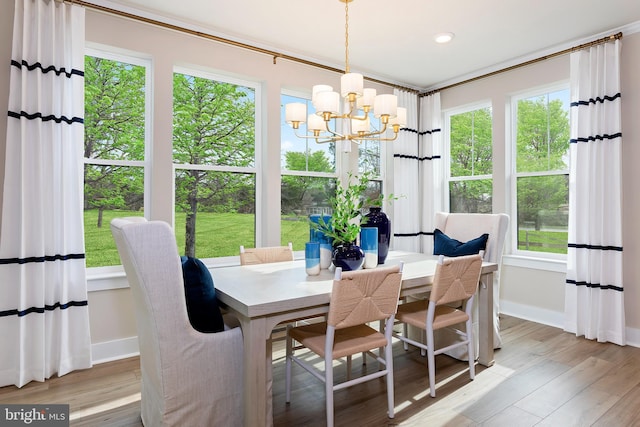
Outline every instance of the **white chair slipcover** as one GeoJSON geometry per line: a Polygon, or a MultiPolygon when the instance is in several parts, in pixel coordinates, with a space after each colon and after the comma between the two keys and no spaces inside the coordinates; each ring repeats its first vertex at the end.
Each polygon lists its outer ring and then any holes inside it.
{"type": "Polygon", "coordinates": [[[147,221],[140,217],[114,219],[111,223],[111,228],[132,292],[137,324],[142,379],[141,396],[141,415],[144,426],[241,426],[243,422],[243,339],[241,329],[236,327],[217,333],[201,333],[192,328],[188,318],[181,263],[173,231],[164,221],[147,221]]]}

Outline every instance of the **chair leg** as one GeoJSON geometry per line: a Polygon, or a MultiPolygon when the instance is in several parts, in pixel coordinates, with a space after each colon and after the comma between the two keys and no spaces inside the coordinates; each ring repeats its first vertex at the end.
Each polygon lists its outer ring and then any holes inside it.
{"type": "MultiPolygon", "coordinates": [[[[406,337],[408,336],[408,325],[407,323],[403,323],[403,336],[406,337]]],[[[408,349],[408,343],[405,341],[403,341],[403,348],[406,352],[408,349]]]]}
{"type": "Polygon", "coordinates": [[[468,351],[469,365],[470,379],[473,380],[475,376],[475,348],[472,319],[469,319],[466,323],[466,328],[468,343],[468,351]]]}
{"type": "Polygon", "coordinates": [[[291,369],[292,345],[292,340],[287,331],[286,342],[286,347],[285,370],[285,400],[287,404],[290,403],[291,385],[291,369]]]}
{"type": "Polygon", "coordinates": [[[387,373],[386,375],[387,385],[388,411],[388,417],[392,419],[395,416],[394,411],[394,390],[393,367],[393,363],[392,346],[388,344],[385,348],[385,361],[387,373]]]}
{"type": "Polygon", "coordinates": [[[431,397],[436,397],[435,388],[435,366],[434,343],[434,337],[433,330],[428,330],[426,334],[427,342],[427,356],[429,379],[430,389],[430,393],[431,397]]]}
{"type": "Polygon", "coordinates": [[[331,359],[325,357],[325,383],[326,405],[326,419],[327,427],[333,427],[334,423],[334,416],[333,393],[333,364],[331,359]]]}

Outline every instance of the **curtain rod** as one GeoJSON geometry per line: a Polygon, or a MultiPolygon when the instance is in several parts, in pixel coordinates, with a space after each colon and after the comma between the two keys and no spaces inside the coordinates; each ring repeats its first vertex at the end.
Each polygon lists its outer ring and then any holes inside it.
{"type": "MultiPolygon", "coordinates": [[[[338,73],[343,74],[344,70],[274,51],[258,47],[195,30],[149,18],[95,4],[84,0],[58,0],[82,6],[115,15],[139,21],[164,28],[188,34],[252,51],[264,54],[272,57],[275,66],[277,59],[283,59],[338,73]]],[[[370,77],[363,76],[368,81],[415,93],[420,93],[415,89],[406,87],[370,77]]]]}
{"type": "Polygon", "coordinates": [[[597,45],[623,38],[623,32],[619,32],[605,37],[553,53],[498,70],[475,77],[471,78],[436,89],[420,94],[419,97],[428,96],[446,89],[448,89],[492,76],[526,66],[539,62],[587,48],[597,45]]]}

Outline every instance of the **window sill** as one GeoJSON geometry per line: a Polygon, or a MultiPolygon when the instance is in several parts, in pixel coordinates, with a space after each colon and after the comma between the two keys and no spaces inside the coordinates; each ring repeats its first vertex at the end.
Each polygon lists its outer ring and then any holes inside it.
{"type": "Polygon", "coordinates": [[[505,265],[523,268],[535,269],[561,273],[566,273],[566,260],[540,258],[518,255],[503,255],[502,262],[505,265]]]}

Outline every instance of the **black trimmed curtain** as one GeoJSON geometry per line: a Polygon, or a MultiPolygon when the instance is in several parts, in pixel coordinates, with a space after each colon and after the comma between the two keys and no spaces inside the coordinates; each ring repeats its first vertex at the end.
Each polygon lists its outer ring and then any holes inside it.
{"type": "Polygon", "coordinates": [[[398,98],[398,105],[407,108],[407,125],[400,130],[397,140],[393,142],[394,158],[394,194],[399,198],[393,202],[394,213],[392,226],[393,238],[393,250],[402,250],[416,252],[420,252],[420,200],[421,202],[419,175],[420,168],[418,134],[418,99],[416,94],[397,89],[393,92],[398,98]]]}
{"type": "Polygon", "coordinates": [[[0,353],[0,386],[13,384],[20,387],[32,380],[43,381],[54,374],[63,375],[73,370],[91,367],[91,360],[83,227],[84,41],[84,8],[51,0],[15,0],[15,6],[6,145],[6,157],[0,249],[0,331],[3,349],[0,353]]]}
{"type": "Polygon", "coordinates": [[[620,57],[621,41],[617,40],[572,53],[571,58],[571,126],[569,196],[569,215],[567,273],[565,297],[565,330],[601,342],[611,342],[621,345],[626,345],[623,281],[622,270],[622,214],[621,159],[622,153],[620,71],[620,57]]]}
{"type": "Polygon", "coordinates": [[[407,126],[401,130],[398,140],[394,142],[394,193],[400,198],[394,202],[394,240],[393,249],[427,253],[433,253],[433,233],[435,212],[442,210],[443,179],[441,159],[442,145],[442,137],[440,97],[439,93],[419,98],[414,94],[396,89],[395,93],[399,99],[399,105],[407,106],[407,126]]]}
{"type": "Polygon", "coordinates": [[[435,213],[443,210],[445,180],[442,161],[443,145],[442,122],[442,116],[440,100],[440,92],[420,98],[420,131],[419,135],[420,149],[421,184],[422,202],[421,210],[422,214],[421,223],[421,251],[428,254],[433,254],[433,237],[435,213]]]}

